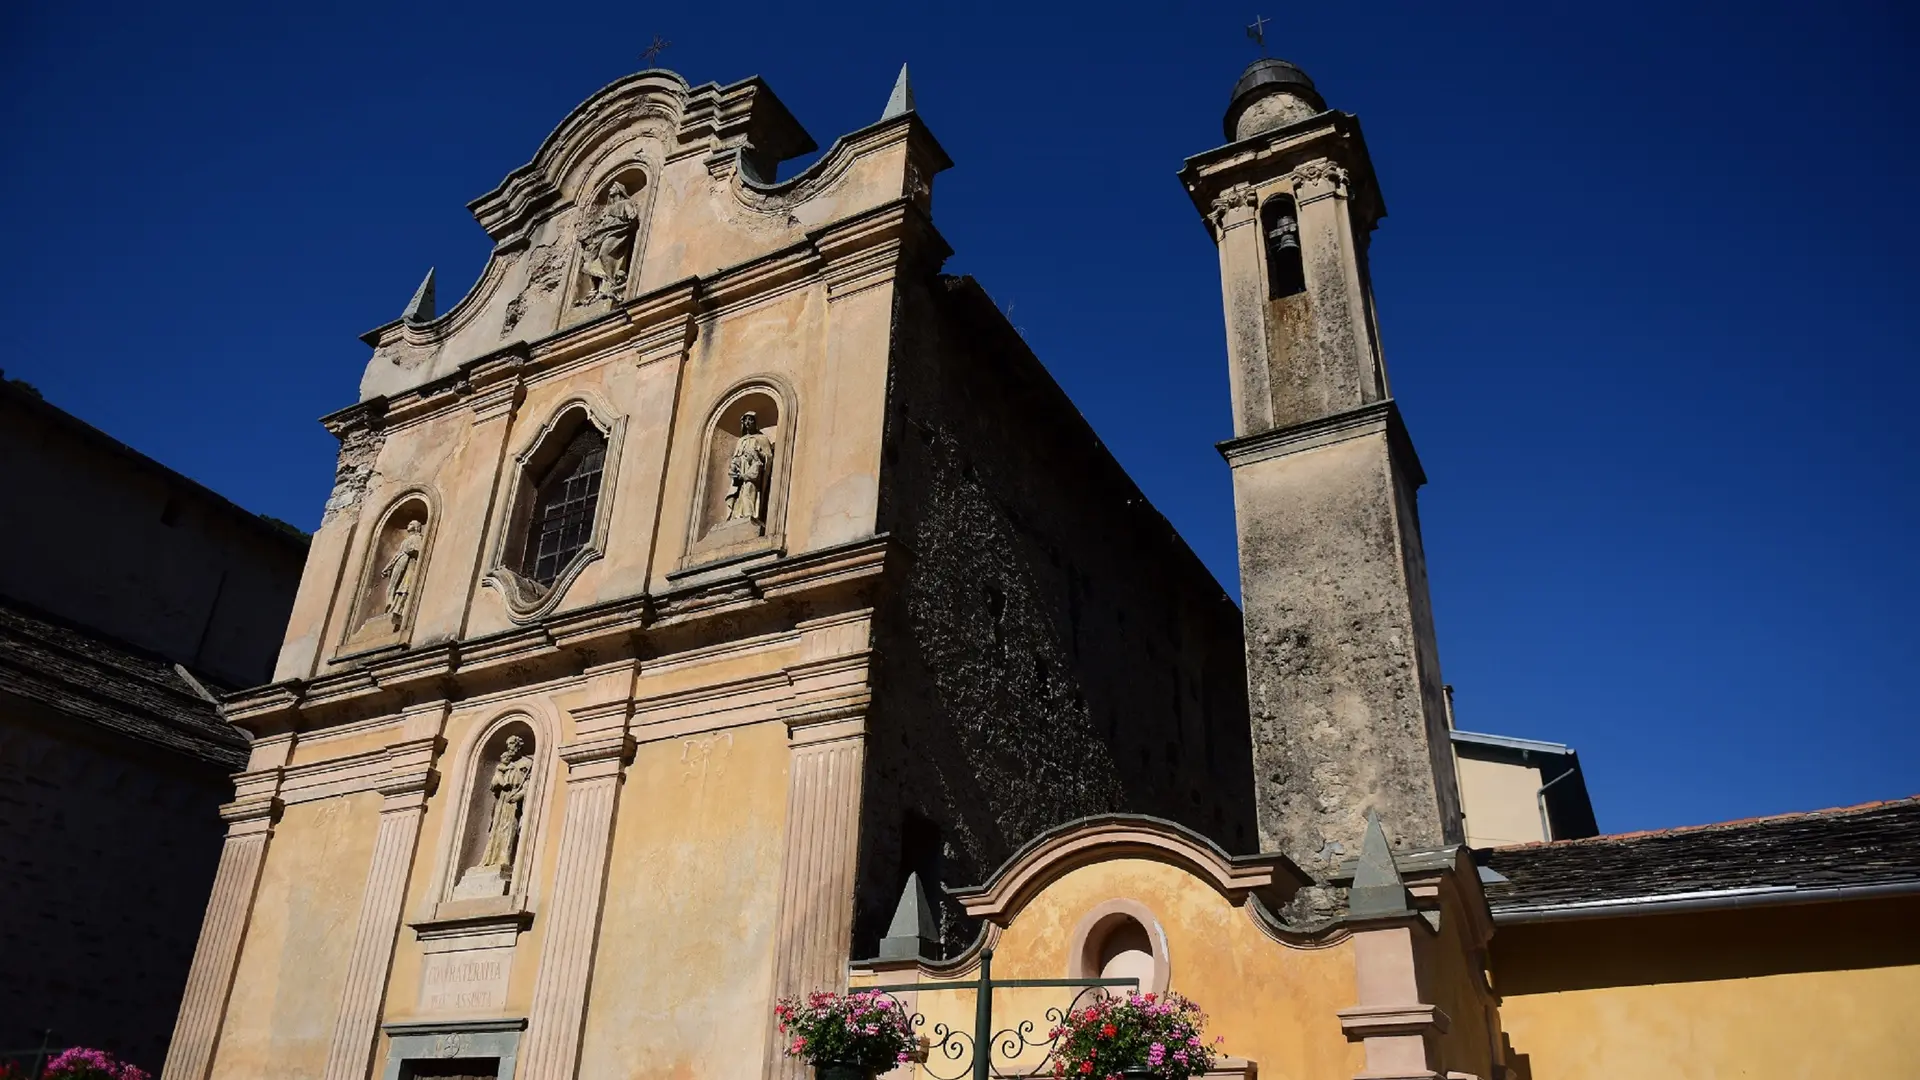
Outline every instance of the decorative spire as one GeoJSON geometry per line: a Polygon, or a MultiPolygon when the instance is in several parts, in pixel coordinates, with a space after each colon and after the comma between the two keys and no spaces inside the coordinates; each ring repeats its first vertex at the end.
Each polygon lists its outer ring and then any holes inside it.
{"type": "Polygon", "coordinates": [[[407,323],[424,323],[433,320],[436,315],[435,286],[435,268],[430,268],[405,310],[402,317],[407,323]]]}
{"type": "Polygon", "coordinates": [[[1378,814],[1370,810],[1368,825],[1349,896],[1350,914],[1357,917],[1376,917],[1412,914],[1411,898],[1398,871],[1378,814]]]}
{"type": "Polygon", "coordinates": [[[915,110],[914,96],[910,83],[907,64],[903,64],[880,120],[886,120],[915,110]]]}
{"type": "Polygon", "coordinates": [[[931,956],[937,943],[937,930],[932,906],[916,872],[909,875],[886,936],[879,944],[879,954],[881,959],[911,959],[916,957],[931,956]]]}

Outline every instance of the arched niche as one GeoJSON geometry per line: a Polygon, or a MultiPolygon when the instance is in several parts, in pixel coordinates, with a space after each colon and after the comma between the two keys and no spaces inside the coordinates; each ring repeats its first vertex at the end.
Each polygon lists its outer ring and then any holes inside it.
{"type": "Polygon", "coordinates": [[[574,230],[574,255],[568,306],[571,313],[596,313],[610,309],[631,295],[644,247],[647,219],[652,197],[646,169],[634,162],[595,184],[591,201],[580,207],[574,230]]]}
{"type": "Polygon", "coordinates": [[[771,381],[755,381],[737,387],[724,396],[710,414],[702,432],[702,469],[695,488],[686,565],[779,548],[783,540],[794,431],[792,399],[782,386],[771,381]]]}
{"type": "Polygon", "coordinates": [[[545,796],[551,750],[539,724],[527,713],[513,712],[496,719],[475,738],[461,764],[446,870],[442,877],[442,902],[476,901],[518,907],[525,903],[545,796]]]}
{"type": "Polygon", "coordinates": [[[1073,933],[1069,950],[1069,978],[1137,978],[1139,992],[1165,993],[1170,979],[1170,964],[1164,930],[1151,910],[1138,901],[1118,897],[1096,906],[1081,919],[1073,933]]]}
{"type": "Polygon", "coordinates": [[[1303,293],[1306,289],[1301,231],[1296,201],[1290,195],[1274,195],[1263,204],[1261,214],[1263,248],[1268,274],[1269,300],[1277,300],[1303,293]]]}
{"type": "Polygon", "coordinates": [[[571,583],[588,564],[604,555],[624,423],[586,399],[576,397],[560,405],[516,456],[505,511],[497,537],[492,567],[482,582],[500,591],[515,622],[537,618],[552,610],[571,583]]]}
{"type": "Polygon", "coordinates": [[[351,653],[390,646],[406,641],[417,611],[431,544],[434,517],[432,500],[423,489],[402,493],[387,506],[369,535],[341,649],[351,653]]]}

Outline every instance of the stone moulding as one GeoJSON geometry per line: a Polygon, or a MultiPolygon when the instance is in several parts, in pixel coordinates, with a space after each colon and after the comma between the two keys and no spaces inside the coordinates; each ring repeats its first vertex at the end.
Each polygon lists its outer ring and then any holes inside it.
{"type": "Polygon", "coordinates": [[[545,423],[525,441],[505,482],[500,519],[492,526],[493,538],[488,570],[480,583],[501,595],[512,622],[532,622],[552,611],[586,567],[604,556],[612,515],[613,497],[618,488],[618,470],[626,427],[626,416],[615,416],[609,407],[581,390],[556,406],[545,423]],[[509,550],[526,514],[530,512],[534,489],[533,461],[555,436],[561,424],[572,414],[579,413],[605,438],[603,464],[592,532],[586,544],[563,567],[550,585],[540,587],[506,564],[509,550]]]}
{"type": "Polygon", "coordinates": [[[412,697],[442,696],[458,701],[491,691],[500,672],[519,665],[549,665],[556,679],[572,673],[569,649],[601,649],[606,657],[632,653],[649,629],[671,627],[690,631],[723,620],[746,606],[769,600],[830,600],[861,605],[858,591],[882,575],[898,544],[885,533],[779,559],[715,581],[681,587],[662,595],[641,594],[546,617],[542,622],[460,642],[449,642],[370,660],[366,665],[307,679],[284,680],[222,698],[222,716],[256,737],[294,732],[318,732],[348,723],[386,723],[375,718],[398,709],[412,697]]]}
{"type": "Polygon", "coordinates": [[[1273,908],[1285,903],[1297,890],[1313,882],[1285,855],[1274,853],[1245,856],[1230,855],[1203,836],[1171,821],[1142,815],[1113,814],[1078,819],[1036,837],[1007,860],[980,886],[950,891],[969,916],[1005,926],[1051,882],[1076,868],[1116,858],[1146,858],[1180,867],[1202,878],[1237,906],[1255,897],[1273,908]]]}
{"type": "Polygon", "coordinates": [[[390,1041],[388,1060],[381,1075],[384,1080],[400,1080],[402,1067],[406,1062],[440,1060],[452,1058],[495,1058],[499,1062],[494,1080],[514,1080],[520,1041],[528,1023],[524,1017],[475,1020],[440,1020],[384,1024],[382,1029],[390,1041]]]}
{"type": "Polygon", "coordinates": [[[1232,468],[1348,440],[1384,432],[1389,439],[1391,450],[1406,468],[1414,488],[1424,486],[1426,478],[1395,400],[1387,398],[1343,412],[1293,425],[1274,428],[1216,444],[1216,448],[1232,468]]]}
{"type": "Polygon", "coordinates": [[[1387,214],[1372,167],[1364,152],[1348,153],[1347,146],[1363,141],[1359,120],[1354,114],[1332,110],[1187,158],[1179,175],[1205,225],[1217,201],[1238,184],[1256,183],[1265,191],[1279,190],[1274,181],[1277,176],[1291,186],[1293,169],[1324,157],[1348,172],[1356,210],[1355,231],[1365,235],[1387,214]]]}

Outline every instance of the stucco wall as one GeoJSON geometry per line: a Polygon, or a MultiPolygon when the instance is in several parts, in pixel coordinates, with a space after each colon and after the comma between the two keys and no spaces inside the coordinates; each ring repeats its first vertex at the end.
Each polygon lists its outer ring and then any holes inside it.
{"type": "Polygon", "coordinates": [[[1910,899],[1502,928],[1493,939],[1494,974],[1511,1064],[1521,1080],[1606,1080],[1626,1076],[1705,1080],[1736,1076],[1756,1080],[1920,1076],[1920,1039],[1915,1039],[1909,1012],[1920,997],[1920,940],[1910,931],[1920,903],[1910,899]]]}
{"type": "Polygon", "coordinates": [[[213,1080],[254,1080],[265,1076],[296,1080],[322,1077],[375,838],[381,798],[373,792],[288,806],[272,838],[252,911],[212,1072],[213,1080]]]}
{"type": "Polygon", "coordinates": [[[1457,754],[1456,759],[1467,844],[1476,847],[1489,847],[1543,840],[1538,794],[1542,779],[1540,769],[1534,766],[1483,760],[1457,754]]]}
{"type": "Polygon", "coordinates": [[[908,556],[876,621],[883,669],[872,718],[856,950],[873,947],[905,878],[902,823],[909,812],[934,822],[951,849],[946,884],[976,883],[1035,833],[1082,815],[1124,809],[1178,820],[1239,851],[1254,847],[1251,762],[1237,609],[1169,524],[1148,503],[978,286],[966,279],[926,279],[903,288],[883,472],[883,527],[901,540],[908,556]]]}
{"type": "MultiPolygon", "coordinates": [[[[1137,901],[1152,913],[1163,936],[1169,965],[1169,988],[1194,1000],[1208,1014],[1208,1035],[1223,1037],[1220,1053],[1256,1062],[1261,1080],[1314,1080],[1355,1075],[1364,1063],[1361,1048],[1345,1039],[1336,1011],[1354,1005],[1357,993],[1352,949],[1346,940],[1319,947],[1298,947],[1278,942],[1255,924],[1251,914],[1184,869],[1145,859],[1119,858],[1076,869],[1054,881],[1014,918],[1001,937],[994,958],[994,978],[1069,978],[1070,947],[1077,924],[1095,906],[1118,897],[1137,901]]],[[[1036,1022],[1032,1038],[1045,1038],[1045,1008],[1068,1004],[1071,990],[1012,990],[996,996],[996,1027],[1009,1027],[1026,1018],[1036,1022]]],[[[972,992],[914,994],[915,1007],[928,1014],[928,1027],[941,1020],[963,1031],[972,1031],[972,992]]]]}
{"type": "Polygon", "coordinates": [[[643,744],[628,772],[615,831],[580,1076],[669,1076],[757,1080],[772,999],[773,956],[789,752],[783,725],[775,722],[643,744]]]}

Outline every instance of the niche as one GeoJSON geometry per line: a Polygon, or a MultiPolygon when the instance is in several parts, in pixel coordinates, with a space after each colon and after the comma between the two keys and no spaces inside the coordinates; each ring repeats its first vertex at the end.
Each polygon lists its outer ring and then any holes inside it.
{"type": "Polygon", "coordinates": [[[782,534],[792,426],[783,394],[765,385],[743,387],[727,397],[713,415],[704,435],[705,464],[697,485],[689,561],[777,547],[782,534]]]}
{"type": "Polygon", "coordinates": [[[472,758],[460,832],[455,844],[453,900],[489,899],[523,892],[522,871],[529,862],[526,854],[540,778],[534,730],[524,719],[517,717],[497,726],[486,738],[472,758]]]}
{"type": "Polygon", "coordinates": [[[354,601],[345,646],[351,649],[377,648],[403,640],[418,606],[429,544],[430,505],[424,493],[410,492],[394,502],[380,520],[367,547],[358,591],[354,601]]]}
{"type": "Polygon", "coordinates": [[[1097,906],[1084,917],[1075,930],[1070,950],[1069,978],[1130,978],[1138,980],[1138,991],[1161,993],[1167,989],[1170,971],[1163,929],[1150,910],[1136,901],[1115,898],[1097,906]]]}
{"type": "Polygon", "coordinates": [[[624,301],[639,255],[645,173],[638,167],[629,167],[606,181],[590,205],[583,209],[578,220],[573,297],[573,307],[608,306],[624,301]]]}
{"type": "Polygon", "coordinates": [[[1269,199],[1263,208],[1261,220],[1271,299],[1279,299],[1305,292],[1305,286],[1300,227],[1295,201],[1290,196],[1280,195],[1269,199]]]}

